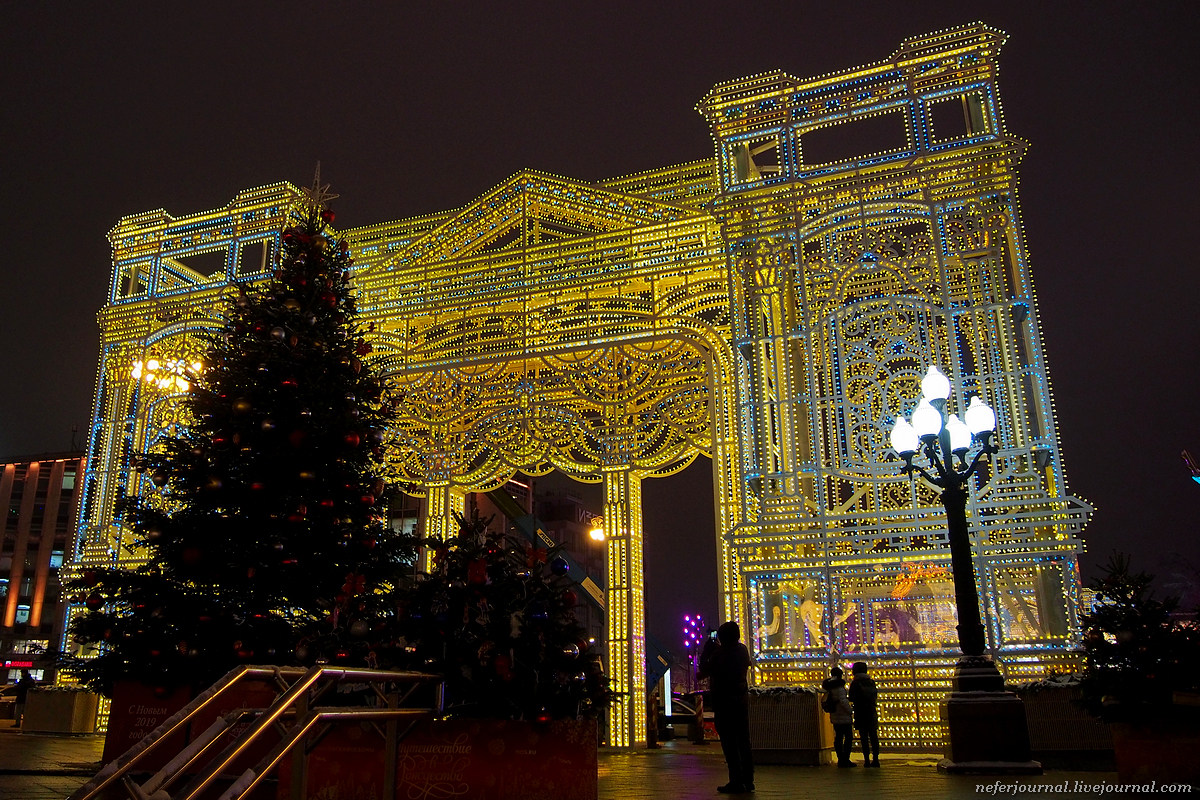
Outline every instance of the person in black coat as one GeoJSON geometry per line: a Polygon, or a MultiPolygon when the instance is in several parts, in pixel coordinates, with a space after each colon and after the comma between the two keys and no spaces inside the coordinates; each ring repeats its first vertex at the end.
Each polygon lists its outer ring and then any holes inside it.
{"type": "Polygon", "coordinates": [[[23,721],[24,710],[26,705],[28,693],[30,689],[35,687],[37,683],[31,676],[29,670],[23,670],[21,679],[15,684],[14,711],[15,727],[20,728],[23,721]]]}
{"type": "Polygon", "coordinates": [[[869,677],[866,662],[856,662],[852,668],[853,679],[848,690],[848,697],[853,705],[854,726],[858,731],[864,756],[864,766],[879,768],[878,716],[877,704],[878,692],[875,682],[869,677]]]}
{"type": "Polygon", "coordinates": [[[740,629],[736,622],[727,621],[717,629],[717,640],[708,642],[702,654],[698,677],[711,679],[709,695],[714,712],[714,720],[728,768],[729,782],[717,788],[720,793],[754,792],[753,771],[749,727],[747,674],[752,662],[747,648],[740,640],[740,629]]]}

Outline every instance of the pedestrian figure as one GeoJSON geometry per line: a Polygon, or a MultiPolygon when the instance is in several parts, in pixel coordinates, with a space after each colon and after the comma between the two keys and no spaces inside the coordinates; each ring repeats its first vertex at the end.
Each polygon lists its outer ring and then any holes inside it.
{"type": "Polygon", "coordinates": [[[855,662],[852,668],[853,679],[848,690],[848,697],[853,705],[853,723],[858,732],[864,756],[864,767],[880,767],[879,757],[878,720],[877,701],[878,693],[876,683],[869,677],[867,664],[863,662],[855,662]]]}
{"type": "Polygon", "coordinates": [[[749,732],[748,693],[747,675],[751,662],[748,650],[740,641],[740,629],[736,622],[727,621],[718,628],[716,641],[707,642],[701,657],[701,667],[698,677],[710,677],[710,687],[715,723],[729,772],[729,783],[718,787],[718,792],[727,793],[754,792],[753,765],[749,732]]]}
{"type": "Polygon", "coordinates": [[[702,745],[708,744],[705,738],[704,721],[704,693],[698,690],[694,695],[694,713],[692,722],[689,725],[689,732],[692,743],[702,745]]]}
{"type": "Polygon", "coordinates": [[[834,730],[834,751],[840,768],[854,767],[855,763],[850,759],[853,746],[852,711],[843,674],[843,670],[835,665],[830,671],[831,677],[825,680],[822,685],[827,695],[823,705],[829,714],[834,730]]]}
{"type": "Polygon", "coordinates": [[[22,676],[15,685],[15,694],[14,711],[15,727],[20,728],[22,724],[24,711],[29,690],[36,686],[36,682],[31,676],[28,670],[22,670],[22,676]]]}
{"type": "Polygon", "coordinates": [[[656,691],[651,693],[648,699],[647,718],[647,745],[649,749],[659,749],[658,738],[658,722],[660,711],[659,693],[656,691]]]}

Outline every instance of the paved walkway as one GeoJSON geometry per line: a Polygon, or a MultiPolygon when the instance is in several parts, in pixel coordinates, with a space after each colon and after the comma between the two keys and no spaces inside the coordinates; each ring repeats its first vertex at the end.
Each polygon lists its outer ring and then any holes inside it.
{"type": "MultiPolygon", "coordinates": [[[[1072,791],[1085,785],[1117,784],[1116,773],[1048,771],[1044,776],[1007,778],[949,775],[936,771],[939,756],[932,754],[882,754],[880,769],[789,766],[757,766],[755,774],[756,794],[741,796],[758,800],[798,800],[818,797],[833,800],[887,800],[894,797],[909,800],[953,800],[957,798],[1017,797],[1029,798],[1097,796],[1095,791],[1072,791]],[[1002,795],[976,790],[979,784],[992,784],[998,780],[1006,786],[1002,795]],[[1066,784],[1070,791],[1049,794],[1037,784],[1066,784]],[[1012,791],[1019,786],[1025,791],[1012,791]]],[[[678,741],[664,744],[662,749],[600,754],[600,800],[623,800],[627,798],[658,798],[674,800],[711,800],[722,796],[715,789],[728,780],[719,744],[700,746],[678,741]]]]}
{"type": "Polygon", "coordinates": [[[80,786],[98,770],[103,749],[103,736],[94,735],[78,736],[57,736],[24,734],[14,729],[12,720],[0,720],[0,800],[62,800],[80,786]]]}
{"type": "MultiPolygon", "coordinates": [[[[944,775],[936,770],[937,756],[883,754],[881,769],[784,766],[760,766],[756,772],[756,800],[798,800],[802,798],[829,798],[839,800],[949,800],[998,796],[1007,798],[1086,797],[1102,796],[1096,785],[1105,785],[1105,793],[1112,793],[1118,784],[1115,773],[1051,771],[1040,777],[1000,778],[944,775]],[[979,785],[993,786],[999,780],[1003,791],[979,791],[979,785]],[[1055,792],[1044,788],[1054,784],[1055,792]]],[[[673,741],[656,750],[600,753],[599,796],[602,800],[657,798],[664,800],[710,800],[719,797],[715,788],[727,780],[719,745],[697,746],[685,741],[673,741]]],[[[104,741],[98,736],[63,737],[22,734],[12,729],[10,721],[0,721],[0,800],[63,800],[97,771],[104,741]]]]}

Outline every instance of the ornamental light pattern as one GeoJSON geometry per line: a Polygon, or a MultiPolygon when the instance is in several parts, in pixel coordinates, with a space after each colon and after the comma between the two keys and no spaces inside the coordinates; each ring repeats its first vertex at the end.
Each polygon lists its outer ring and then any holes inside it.
{"type": "MultiPolygon", "coordinates": [[[[997,413],[994,456],[969,488],[968,515],[989,647],[1010,679],[1030,678],[1073,662],[1079,595],[1076,560],[1090,507],[1067,493],[1038,315],[1016,198],[1017,168],[1027,144],[1005,130],[996,81],[1003,33],[977,23],[907,40],[884,61],[808,80],[770,72],[718,85],[697,106],[711,127],[716,157],[593,183],[525,169],[460,209],[344,231],[355,261],[358,304],[374,351],[399,391],[402,418],[388,440],[396,480],[423,500],[423,531],[433,537],[449,530],[466,492],[499,487],[518,471],[538,475],[556,470],[605,487],[607,666],[622,700],[610,715],[608,740],[619,747],[645,742],[645,654],[641,498],[647,480],[680,471],[700,455],[712,459],[722,616],[740,621],[756,660],[759,683],[818,684],[833,659],[871,661],[880,689],[885,744],[934,747],[944,734],[937,714],[957,650],[944,514],[934,486],[884,460],[893,421],[912,414],[928,364],[944,367],[960,399],[980,395],[997,413]]],[[[197,336],[217,328],[223,299],[269,275],[297,189],[282,183],[242,192],[225,208],[176,218],[162,210],[124,217],[110,233],[114,269],[108,302],[100,314],[102,342],[75,566],[138,562],[113,504],[121,493],[155,491],[130,463],[169,427],[188,423],[171,409],[194,368],[197,336]],[[151,354],[160,368],[146,379],[151,354]]]]}

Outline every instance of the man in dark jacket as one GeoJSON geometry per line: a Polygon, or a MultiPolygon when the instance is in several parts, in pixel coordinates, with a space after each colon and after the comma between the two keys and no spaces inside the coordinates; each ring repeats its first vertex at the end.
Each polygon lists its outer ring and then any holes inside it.
{"type": "Polygon", "coordinates": [[[36,681],[31,677],[29,670],[23,670],[21,679],[16,683],[14,710],[15,727],[20,728],[22,723],[29,690],[37,685],[36,681]]]}
{"type": "Polygon", "coordinates": [[[746,646],[740,642],[740,629],[736,622],[727,621],[718,628],[716,641],[708,643],[701,657],[701,666],[697,677],[710,678],[710,696],[714,712],[714,720],[728,767],[729,783],[717,788],[720,793],[754,792],[753,769],[749,732],[747,672],[752,662],[746,646]]]}
{"type": "Polygon", "coordinates": [[[858,731],[864,756],[864,766],[879,768],[879,744],[878,733],[877,688],[875,682],[868,675],[868,668],[865,662],[855,662],[852,668],[853,679],[848,690],[848,697],[853,705],[854,726],[858,731]]]}

